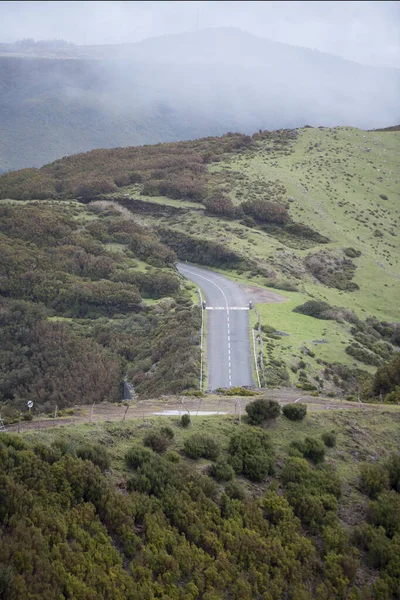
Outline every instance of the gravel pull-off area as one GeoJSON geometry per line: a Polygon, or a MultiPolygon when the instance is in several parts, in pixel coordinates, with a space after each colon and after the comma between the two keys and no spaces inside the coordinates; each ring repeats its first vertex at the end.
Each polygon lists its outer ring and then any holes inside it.
{"type": "Polygon", "coordinates": [[[288,301],[288,299],[274,292],[256,286],[252,286],[241,284],[240,286],[248,298],[248,299],[253,301],[255,303],[279,303],[288,301]]]}

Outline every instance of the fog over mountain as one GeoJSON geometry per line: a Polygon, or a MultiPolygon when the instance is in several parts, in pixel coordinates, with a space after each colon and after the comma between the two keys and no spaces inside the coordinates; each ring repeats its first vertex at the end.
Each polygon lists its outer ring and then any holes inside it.
{"type": "Polygon", "coordinates": [[[237,28],[229,27],[158,36],[130,44],[78,46],[61,43],[39,43],[0,44],[0,167],[2,171],[40,165],[67,154],[86,151],[96,147],[111,147],[179,140],[224,133],[231,130],[249,133],[259,129],[274,129],[308,125],[317,126],[349,125],[369,129],[388,126],[400,122],[400,69],[365,66],[337,56],[261,38],[237,28]]]}

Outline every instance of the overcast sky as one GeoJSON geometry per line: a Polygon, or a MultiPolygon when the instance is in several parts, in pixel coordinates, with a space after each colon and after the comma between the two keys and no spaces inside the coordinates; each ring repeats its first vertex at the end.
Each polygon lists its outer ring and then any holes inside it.
{"type": "Polygon", "coordinates": [[[12,42],[22,38],[47,39],[61,38],[79,44],[109,44],[138,41],[150,37],[211,27],[232,26],[237,27],[261,37],[324,51],[366,64],[400,67],[400,3],[395,1],[359,1],[337,2],[280,1],[276,2],[208,1],[178,1],[86,2],[0,1],[0,42],[12,42]]]}

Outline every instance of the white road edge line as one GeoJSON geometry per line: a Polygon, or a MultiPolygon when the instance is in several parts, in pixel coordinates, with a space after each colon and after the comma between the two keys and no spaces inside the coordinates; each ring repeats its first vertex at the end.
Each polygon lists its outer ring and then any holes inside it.
{"type": "Polygon", "coordinates": [[[204,320],[204,316],[202,307],[203,305],[203,300],[200,288],[196,288],[198,289],[199,299],[200,299],[201,319],[201,329],[200,336],[201,334],[200,343],[200,368],[199,385],[199,389],[202,390],[203,381],[203,342],[204,320]]]}
{"type": "Polygon", "coordinates": [[[259,373],[257,356],[256,352],[256,348],[255,337],[254,328],[252,328],[253,344],[254,351],[254,355],[256,370],[258,383],[258,387],[261,388],[259,373]]]}

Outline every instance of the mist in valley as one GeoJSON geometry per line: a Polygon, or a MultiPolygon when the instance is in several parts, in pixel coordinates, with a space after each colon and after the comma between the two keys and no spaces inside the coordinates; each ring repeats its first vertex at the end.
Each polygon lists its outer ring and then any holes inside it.
{"type": "Polygon", "coordinates": [[[399,10],[396,2],[357,2],[342,3],[326,2],[193,2],[86,2],[80,3],[0,2],[3,18],[0,31],[0,167],[2,171],[40,165],[62,156],[99,147],[111,147],[190,139],[233,131],[248,133],[261,129],[347,125],[369,129],[400,123],[400,70],[396,67],[400,53],[398,34],[399,10]]]}

